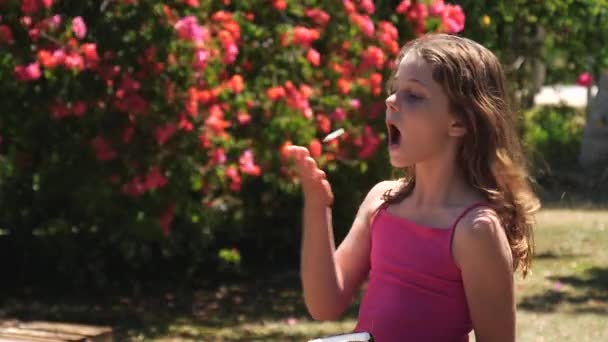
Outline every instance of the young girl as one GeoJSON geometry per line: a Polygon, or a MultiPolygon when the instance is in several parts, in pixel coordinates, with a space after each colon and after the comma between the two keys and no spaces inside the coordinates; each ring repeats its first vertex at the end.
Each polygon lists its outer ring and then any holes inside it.
{"type": "Polygon", "coordinates": [[[433,34],[409,42],[401,51],[386,103],[386,124],[388,132],[388,151],[392,166],[406,170],[405,179],[380,182],[370,190],[360,207],[351,229],[337,249],[334,245],[331,220],[332,191],[323,171],[319,169],[305,147],[293,146],[289,149],[301,181],[304,197],[304,208],[301,274],[306,305],[313,318],[320,320],[336,320],[349,305],[365,279],[369,279],[360,307],[356,331],[368,331],[379,342],[404,341],[467,341],[469,332],[474,329],[477,342],[515,341],[515,305],[513,272],[520,268],[524,275],[528,272],[532,255],[533,214],[540,205],[529,185],[515,126],[517,116],[508,108],[503,71],[499,61],[489,50],[470,40],[451,35],[433,34]]]}

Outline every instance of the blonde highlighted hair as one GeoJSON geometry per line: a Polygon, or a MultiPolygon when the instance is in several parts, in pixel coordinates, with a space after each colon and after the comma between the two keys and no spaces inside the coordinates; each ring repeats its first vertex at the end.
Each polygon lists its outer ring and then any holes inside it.
{"type": "MultiPolygon", "coordinates": [[[[483,46],[469,39],[447,34],[429,34],[409,42],[402,48],[397,60],[397,65],[408,52],[416,53],[433,67],[433,79],[438,82],[449,99],[451,113],[456,116],[466,125],[467,131],[460,146],[458,159],[467,181],[473,187],[479,190],[494,207],[506,232],[514,261],[514,271],[520,268],[525,277],[529,271],[533,254],[533,230],[535,225],[534,214],[540,207],[540,203],[531,186],[526,168],[525,161],[517,131],[517,114],[509,108],[508,96],[505,90],[505,77],[501,64],[495,55],[483,46]]],[[[385,206],[400,202],[412,192],[416,182],[415,167],[411,166],[405,169],[406,175],[400,189],[394,192],[387,192],[384,197],[385,206]]],[[[389,84],[389,93],[392,89],[393,76],[389,84]]]]}

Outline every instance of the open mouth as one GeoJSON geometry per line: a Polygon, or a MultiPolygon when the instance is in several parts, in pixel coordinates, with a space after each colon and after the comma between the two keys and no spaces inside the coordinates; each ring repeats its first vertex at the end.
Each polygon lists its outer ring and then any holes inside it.
{"type": "Polygon", "coordinates": [[[394,147],[399,146],[401,139],[401,133],[399,129],[394,124],[388,123],[387,122],[388,134],[388,143],[390,147],[394,147]]]}

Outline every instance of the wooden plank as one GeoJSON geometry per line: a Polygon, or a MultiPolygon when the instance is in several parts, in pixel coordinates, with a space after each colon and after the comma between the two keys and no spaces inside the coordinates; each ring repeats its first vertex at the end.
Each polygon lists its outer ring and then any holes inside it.
{"type": "Polygon", "coordinates": [[[0,342],[21,342],[25,341],[34,342],[65,342],[59,339],[54,339],[38,337],[26,336],[16,336],[9,334],[0,333],[0,342]]]}
{"type": "Polygon", "coordinates": [[[75,334],[91,337],[102,335],[105,335],[112,332],[111,327],[86,325],[82,324],[60,323],[41,321],[32,321],[30,322],[23,322],[18,324],[18,327],[33,330],[42,330],[52,332],[75,334]]]}
{"type": "Polygon", "coordinates": [[[13,336],[18,336],[39,337],[44,338],[57,339],[63,341],[85,341],[88,336],[80,334],[62,332],[58,331],[53,331],[30,329],[24,328],[21,326],[16,327],[0,328],[0,333],[7,334],[13,336]]]}

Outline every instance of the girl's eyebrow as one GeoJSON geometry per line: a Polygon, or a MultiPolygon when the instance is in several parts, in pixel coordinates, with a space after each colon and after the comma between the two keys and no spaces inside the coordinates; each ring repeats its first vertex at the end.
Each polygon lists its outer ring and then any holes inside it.
{"type": "MultiPolygon", "coordinates": [[[[412,82],[417,83],[425,87],[428,87],[425,82],[422,81],[416,78],[412,78],[414,77],[404,80],[398,80],[400,82],[412,82]]],[[[395,79],[396,80],[397,82],[397,79],[395,79]]]]}

